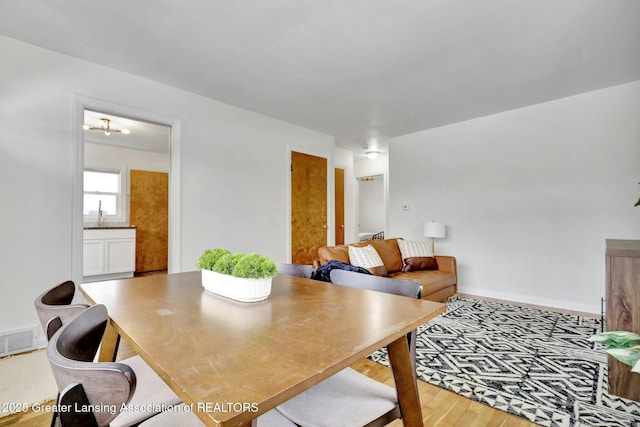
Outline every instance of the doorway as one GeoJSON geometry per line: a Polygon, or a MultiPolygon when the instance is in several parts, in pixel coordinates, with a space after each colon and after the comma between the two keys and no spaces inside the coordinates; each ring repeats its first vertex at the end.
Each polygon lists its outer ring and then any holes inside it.
{"type": "MultiPolygon", "coordinates": [[[[84,109],[84,161],[85,171],[83,212],[85,227],[98,225],[103,228],[129,228],[134,239],[135,250],[121,254],[122,260],[133,258],[132,262],[119,264],[117,270],[134,270],[132,274],[155,272],[166,272],[168,268],[168,190],[170,159],[170,127],[136,120],[99,111],[84,109]],[[116,178],[110,191],[115,193],[96,192],[94,180],[87,181],[87,172],[93,177],[103,175],[116,178]],[[101,199],[100,217],[96,215],[95,198],[101,199]]],[[[88,253],[83,254],[83,274],[87,275],[87,265],[97,265],[96,260],[87,260],[88,253]]],[[[110,276],[96,275],[93,268],[91,281],[110,276]]],[[[112,269],[104,262],[104,273],[111,273],[112,269]]],[[[105,260],[112,258],[105,248],[105,260]]],[[[101,233],[107,236],[111,233],[101,233]]]]}
{"type": "Polygon", "coordinates": [[[358,231],[360,240],[368,240],[372,238],[376,235],[384,234],[386,222],[386,208],[384,175],[381,174],[362,177],[358,178],[358,231]]]}
{"type": "MultiPolygon", "coordinates": [[[[85,111],[97,114],[117,117],[144,125],[154,125],[163,129],[167,137],[164,142],[164,161],[168,161],[167,171],[168,189],[168,229],[166,257],[168,272],[180,272],[180,222],[181,218],[180,201],[180,159],[181,139],[180,134],[181,122],[177,118],[82,96],[77,96],[74,111],[73,143],[74,149],[72,176],[73,195],[72,260],[72,277],[77,283],[81,283],[83,275],[83,240],[85,217],[83,209],[85,157],[89,158],[91,154],[89,151],[97,147],[99,151],[105,149],[99,143],[90,148],[85,147],[85,111]]],[[[148,146],[142,145],[134,148],[130,146],[120,147],[129,150],[127,154],[135,153],[136,161],[145,162],[151,161],[157,163],[162,156],[156,153],[148,146]]],[[[127,184],[123,194],[125,198],[124,208],[121,212],[121,221],[128,221],[130,213],[129,208],[129,170],[136,167],[125,167],[127,184]]],[[[130,136],[134,129],[134,125],[125,122],[127,127],[131,125],[130,136]]],[[[96,138],[105,131],[95,131],[96,138]]],[[[153,144],[150,140],[143,143],[153,144]]],[[[114,123],[113,128],[119,128],[114,123]]]]}

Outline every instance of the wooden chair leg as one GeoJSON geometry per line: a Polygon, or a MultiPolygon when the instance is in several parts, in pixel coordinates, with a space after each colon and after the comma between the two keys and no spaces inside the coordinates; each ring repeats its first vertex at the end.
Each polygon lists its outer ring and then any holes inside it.
{"type": "Polygon", "coordinates": [[[117,354],[120,340],[120,336],[117,331],[111,323],[110,319],[106,326],[102,341],[98,361],[101,362],[115,362],[117,354]]]}
{"type": "Polygon", "coordinates": [[[398,399],[403,419],[403,424],[408,427],[419,426],[423,426],[423,421],[417,386],[415,379],[415,373],[412,366],[408,345],[406,338],[403,336],[387,346],[389,358],[398,395],[398,399]]]}

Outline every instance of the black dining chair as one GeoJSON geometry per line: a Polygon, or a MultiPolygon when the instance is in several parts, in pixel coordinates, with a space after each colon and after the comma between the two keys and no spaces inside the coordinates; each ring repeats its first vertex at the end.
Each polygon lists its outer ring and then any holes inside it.
{"type": "Polygon", "coordinates": [[[277,270],[279,274],[299,277],[306,278],[310,278],[314,270],[312,265],[297,264],[283,263],[277,263],[277,270]]]}
{"type": "MultiPolygon", "coordinates": [[[[322,382],[277,407],[278,411],[300,426],[313,427],[368,426],[366,427],[382,426],[402,417],[395,388],[383,384],[350,368],[346,368],[322,382]]],[[[416,282],[405,281],[335,269],[329,273],[333,284],[399,295],[419,299],[422,295],[422,285],[416,282]]],[[[408,342],[415,376],[415,350],[416,330],[407,335],[408,342]]]]}

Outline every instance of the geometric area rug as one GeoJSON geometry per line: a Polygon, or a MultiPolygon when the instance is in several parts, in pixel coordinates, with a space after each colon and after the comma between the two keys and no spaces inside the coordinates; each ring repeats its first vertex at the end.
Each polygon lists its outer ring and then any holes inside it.
{"type": "MultiPolygon", "coordinates": [[[[463,297],[455,297],[447,301],[446,313],[421,326],[417,336],[417,375],[421,380],[543,426],[618,426],[623,427],[640,426],[640,403],[608,394],[607,373],[607,358],[601,346],[586,340],[592,335],[600,331],[600,320],[463,297]]],[[[389,366],[386,350],[382,349],[368,356],[372,360],[389,366]]]]}

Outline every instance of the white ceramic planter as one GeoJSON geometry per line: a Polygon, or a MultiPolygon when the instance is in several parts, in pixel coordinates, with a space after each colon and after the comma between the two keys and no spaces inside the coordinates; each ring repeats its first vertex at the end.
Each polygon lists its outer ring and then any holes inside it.
{"type": "Polygon", "coordinates": [[[206,291],[231,299],[242,302],[255,302],[267,299],[271,291],[272,278],[254,279],[239,278],[234,276],[222,274],[210,270],[202,269],[202,284],[206,291]]]}

